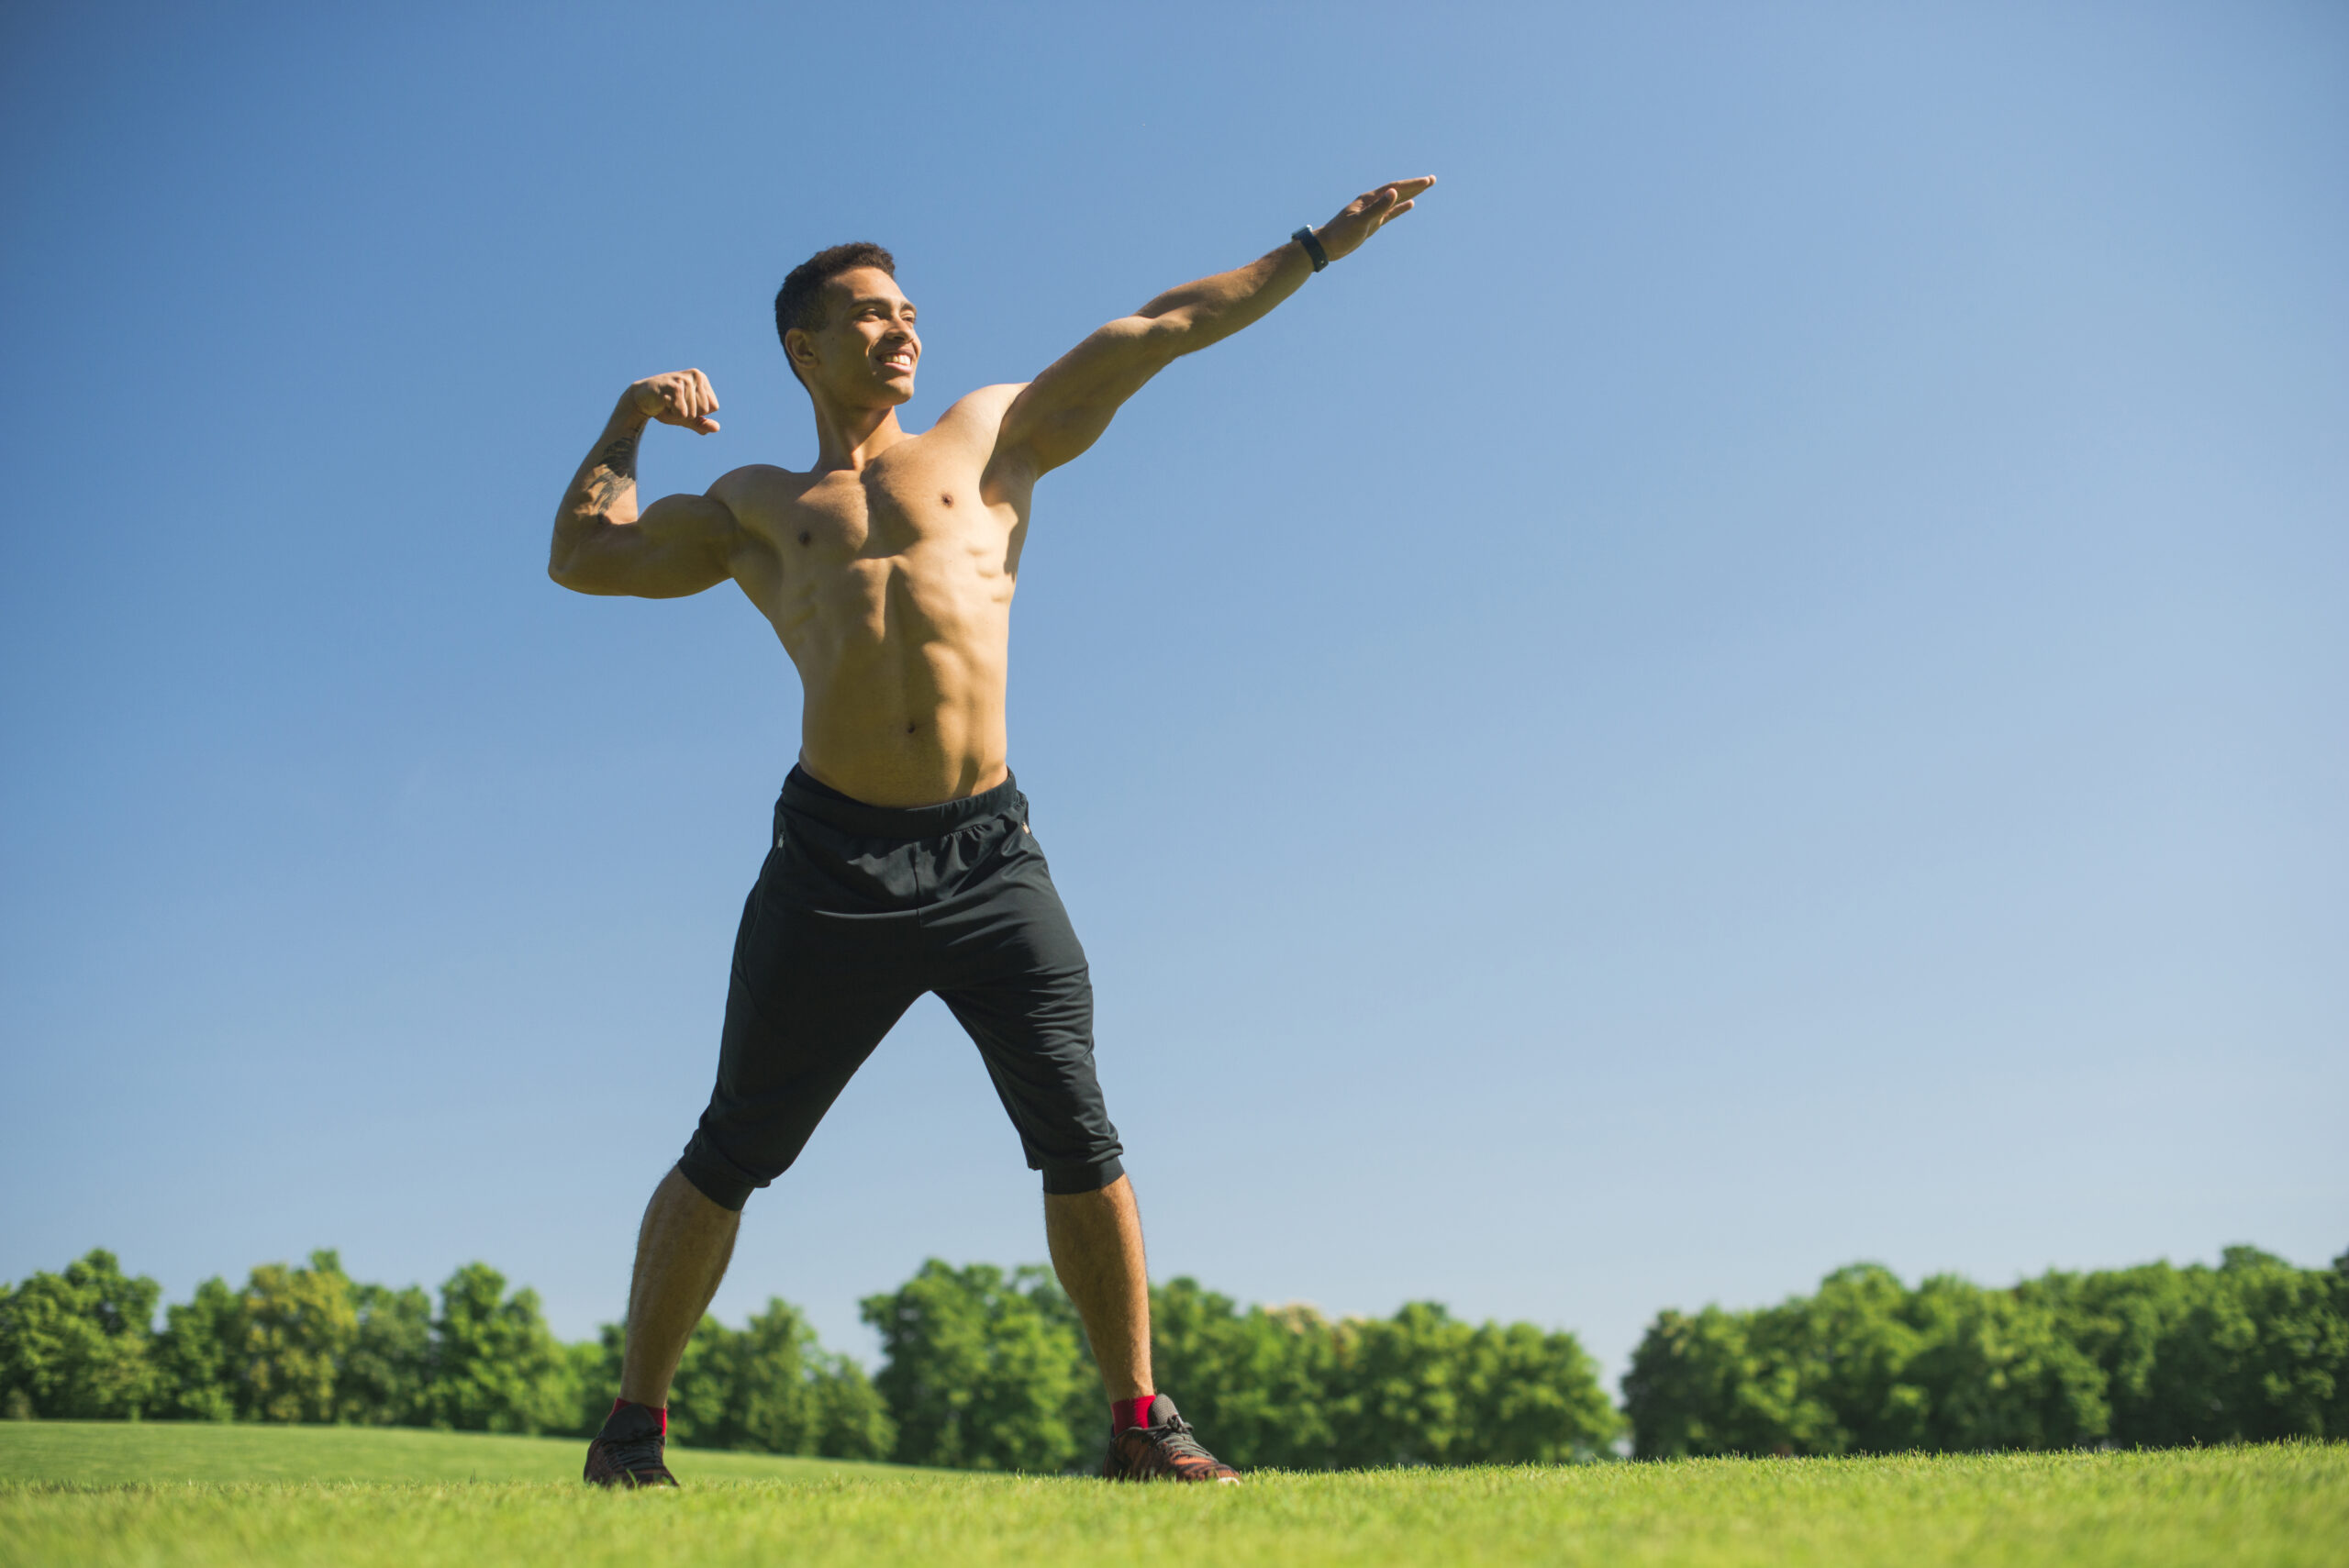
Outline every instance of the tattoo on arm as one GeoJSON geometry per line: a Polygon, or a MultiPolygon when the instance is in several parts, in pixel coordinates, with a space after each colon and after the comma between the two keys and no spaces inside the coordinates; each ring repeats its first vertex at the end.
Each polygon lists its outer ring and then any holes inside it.
{"type": "Polygon", "coordinates": [[[641,431],[630,431],[616,437],[602,447],[594,457],[592,472],[584,488],[587,500],[597,510],[607,509],[634,486],[637,452],[641,431]]]}

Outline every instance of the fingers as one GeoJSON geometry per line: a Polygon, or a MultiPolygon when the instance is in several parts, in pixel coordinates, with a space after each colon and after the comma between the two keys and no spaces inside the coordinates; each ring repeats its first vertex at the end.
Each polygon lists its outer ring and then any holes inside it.
{"type": "Polygon", "coordinates": [[[1393,182],[1361,195],[1348,209],[1349,215],[1374,217],[1382,221],[1408,207],[1416,197],[1436,183],[1436,176],[1424,176],[1393,182]]]}
{"type": "Polygon", "coordinates": [[[696,368],[662,378],[661,392],[667,407],[662,419],[704,434],[714,433],[720,427],[710,417],[719,406],[713,388],[707,376],[696,368]]]}

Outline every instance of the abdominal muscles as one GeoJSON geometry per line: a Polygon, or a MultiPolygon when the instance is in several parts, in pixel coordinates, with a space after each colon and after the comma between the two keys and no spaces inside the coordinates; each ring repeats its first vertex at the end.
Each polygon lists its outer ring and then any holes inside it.
{"type": "Polygon", "coordinates": [[[774,619],[805,687],[801,762],[822,782],[870,805],[911,806],[958,798],[992,787],[1006,776],[1005,692],[1008,669],[1008,615],[1013,582],[1000,560],[954,540],[920,540],[898,555],[849,560],[787,592],[774,619]]]}

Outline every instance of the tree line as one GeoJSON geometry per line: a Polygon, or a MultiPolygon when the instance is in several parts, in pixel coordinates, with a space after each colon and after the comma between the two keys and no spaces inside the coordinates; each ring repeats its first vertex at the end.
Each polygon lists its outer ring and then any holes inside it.
{"type": "MultiPolygon", "coordinates": [[[[1911,1289],[1875,1264],[1838,1270],[1812,1295],[1756,1310],[1660,1313],[1635,1352],[1619,1411],[1574,1335],[1527,1324],[1464,1323],[1433,1302],[1410,1303],[1389,1318],[1330,1318],[1308,1307],[1243,1307],[1186,1278],[1151,1287],[1157,1379],[1232,1463],[1298,1469],[1568,1461],[1607,1455],[1624,1434],[1641,1457],[2165,1444],[2349,1434],[2349,1255],[2317,1272],[2242,1247],[2218,1265],[2048,1274],[2001,1291],[1940,1275],[1911,1289]]],[[[252,1269],[241,1288],[214,1277],[155,1319],[161,1289],[97,1250],[64,1269],[0,1286],[0,1416],[340,1423],[584,1436],[599,1426],[619,1381],[620,1329],[564,1345],[545,1324],[538,1297],[478,1262],[455,1271],[437,1293],[352,1281],[332,1251],[252,1269]]],[[[1097,1463],[1107,1431],[1100,1389],[1074,1308],[1046,1270],[930,1262],[899,1286],[860,1304],[885,1352],[877,1373],[821,1347],[798,1309],[775,1297],[739,1329],[707,1318],[691,1339],[671,1396],[671,1433],[683,1444],[989,1470],[1064,1471],[1097,1463]]]]}
{"type": "Polygon", "coordinates": [[[1641,1457],[1705,1454],[1820,1454],[2182,1445],[2349,1435],[2349,1252],[2326,1270],[2305,1270],[2251,1247],[2232,1247],[2218,1266],[2154,1264],[2087,1273],[2052,1272],[2007,1289],[1984,1289],[1954,1276],[1930,1277],[1912,1289],[1879,1265],[1854,1265],[1828,1275],[1816,1293],[1758,1310],[1661,1313],[1647,1330],[1623,1381],[1626,1414],[1641,1457]]]}

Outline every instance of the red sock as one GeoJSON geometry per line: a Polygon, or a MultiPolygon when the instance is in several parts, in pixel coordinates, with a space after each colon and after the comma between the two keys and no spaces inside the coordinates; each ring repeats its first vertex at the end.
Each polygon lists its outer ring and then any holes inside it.
{"type": "Polygon", "coordinates": [[[1133,1427],[1147,1426],[1150,1408],[1155,1397],[1155,1394],[1146,1394],[1131,1400],[1112,1400],[1113,1435],[1133,1427]]]}
{"type": "MultiPolygon", "coordinates": [[[[638,1404],[637,1407],[651,1410],[657,1419],[662,1436],[665,1439],[668,1421],[668,1413],[665,1407],[656,1407],[638,1404]]],[[[616,1397],[612,1410],[607,1416],[606,1424],[624,1407],[635,1403],[616,1397]]]]}

